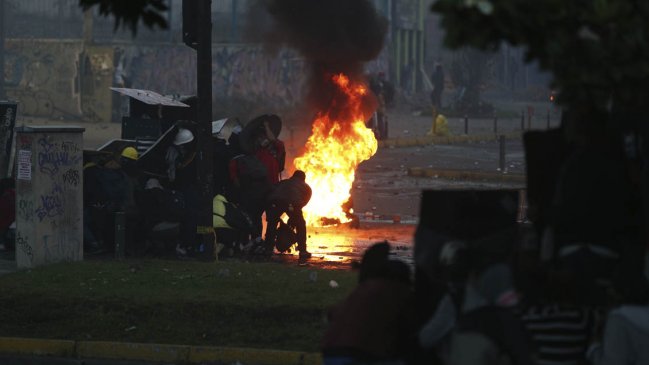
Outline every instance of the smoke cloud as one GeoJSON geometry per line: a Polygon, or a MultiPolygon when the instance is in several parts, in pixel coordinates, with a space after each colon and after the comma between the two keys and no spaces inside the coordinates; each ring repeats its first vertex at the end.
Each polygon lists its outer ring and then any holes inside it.
{"type": "Polygon", "coordinates": [[[383,48],[387,27],[387,20],[379,15],[370,0],[260,0],[252,6],[248,23],[248,35],[251,40],[263,43],[271,49],[278,49],[282,47],[289,47],[298,50],[306,61],[310,69],[308,102],[320,110],[329,105],[334,93],[330,80],[331,75],[342,72],[349,76],[352,80],[360,80],[363,76],[363,64],[376,58],[383,48]]]}

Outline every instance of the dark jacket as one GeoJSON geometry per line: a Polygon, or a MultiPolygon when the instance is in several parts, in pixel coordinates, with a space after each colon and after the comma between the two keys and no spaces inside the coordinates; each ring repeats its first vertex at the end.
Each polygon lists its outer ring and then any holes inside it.
{"type": "Polygon", "coordinates": [[[103,191],[103,188],[101,182],[101,178],[103,167],[94,163],[84,165],[83,174],[83,191],[84,205],[89,206],[95,204],[105,204],[108,199],[106,195],[103,191]]]}
{"type": "Polygon", "coordinates": [[[290,204],[299,209],[303,208],[310,200],[312,193],[312,191],[308,184],[300,179],[292,177],[292,178],[280,181],[271,193],[268,199],[269,203],[290,204]]]}
{"type": "Polygon", "coordinates": [[[119,168],[113,169],[107,168],[103,168],[97,171],[97,176],[101,189],[101,196],[105,198],[112,208],[117,209],[124,209],[128,206],[134,205],[133,186],[126,172],[119,168]]]}

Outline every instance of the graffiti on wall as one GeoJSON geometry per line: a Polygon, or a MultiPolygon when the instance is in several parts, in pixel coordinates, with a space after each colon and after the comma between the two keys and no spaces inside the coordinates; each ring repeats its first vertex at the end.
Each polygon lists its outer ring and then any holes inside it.
{"type": "MultiPolygon", "coordinates": [[[[214,46],[213,51],[212,63],[213,97],[217,100],[226,100],[231,98],[268,101],[285,105],[291,105],[299,101],[305,78],[303,61],[292,51],[284,50],[275,55],[270,55],[258,46],[214,46]]],[[[196,57],[194,51],[184,46],[159,46],[132,51],[126,50],[125,72],[133,88],[149,89],[164,94],[173,94],[190,95],[196,92],[196,57]]]]}
{"type": "Polygon", "coordinates": [[[22,40],[7,40],[5,46],[5,71],[4,78],[9,98],[19,101],[21,114],[55,118],[81,115],[79,94],[75,85],[77,78],[77,60],[82,48],[81,42],[51,41],[20,39],[22,40]]]}
{"type": "MultiPolygon", "coordinates": [[[[121,86],[151,90],[164,94],[194,95],[196,90],[196,55],[194,50],[181,44],[100,46],[84,47],[81,41],[61,41],[16,39],[7,41],[5,76],[9,96],[20,102],[22,114],[50,118],[82,118],[87,121],[100,122],[110,120],[114,95],[108,88],[116,84],[117,80],[124,80],[126,84],[121,86]],[[119,59],[114,65],[114,57],[119,59]]],[[[289,106],[301,102],[308,73],[304,60],[295,52],[286,48],[271,55],[258,45],[214,45],[213,50],[213,96],[216,102],[237,99],[271,103],[280,106],[289,106]]],[[[368,71],[387,70],[387,57],[382,56],[368,65],[368,71]]]]}

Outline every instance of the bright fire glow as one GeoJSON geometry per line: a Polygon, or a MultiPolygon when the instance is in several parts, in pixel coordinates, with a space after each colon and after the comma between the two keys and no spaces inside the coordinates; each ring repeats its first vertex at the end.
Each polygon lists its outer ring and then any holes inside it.
{"type": "Polygon", "coordinates": [[[313,190],[311,201],[303,210],[308,226],[322,226],[322,218],[337,219],[342,223],[350,221],[341,207],[350,197],[350,192],[355,176],[355,171],[360,163],[368,159],[376,153],[378,144],[372,130],[366,127],[365,120],[370,116],[364,115],[361,107],[363,98],[367,92],[367,87],[361,83],[354,82],[341,73],[331,77],[338,90],[338,95],[332,99],[329,110],[319,113],[313,122],[312,133],[306,144],[304,153],[293,161],[296,168],[305,171],[307,182],[313,190]]]}

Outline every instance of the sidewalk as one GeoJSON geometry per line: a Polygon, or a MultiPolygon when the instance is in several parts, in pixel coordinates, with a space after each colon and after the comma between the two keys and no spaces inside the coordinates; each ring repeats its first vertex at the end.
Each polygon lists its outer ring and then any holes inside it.
{"type": "Polygon", "coordinates": [[[526,184],[526,176],[522,174],[518,173],[511,174],[499,172],[477,171],[431,168],[413,167],[408,169],[408,176],[417,177],[442,178],[456,180],[485,181],[526,184]]]}
{"type": "Polygon", "coordinates": [[[321,364],[321,356],[317,353],[241,348],[154,344],[89,341],[54,340],[42,339],[9,338],[0,338],[0,356],[31,356],[73,359],[99,359],[129,361],[161,362],[199,364],[209,363],[270,365],[291,364],[300,365],[321,364]]]}
{"type": "MultiPolygon", "coordinates": [[[[494,141],[497,141],[499,135],[493,134],[482,134],[478,135],[462,135],[438,136],[403,137],[395,138],[390,138],[379,142],[379,147],[389,147],[387,148],[422,146],[436,144],[447,144],[470,143],[494,141]]],[[[511,133],[500,134],[505,136],[506,139],[520,139],[522,134],[519,132],[509,132],[511,133]]]]}

